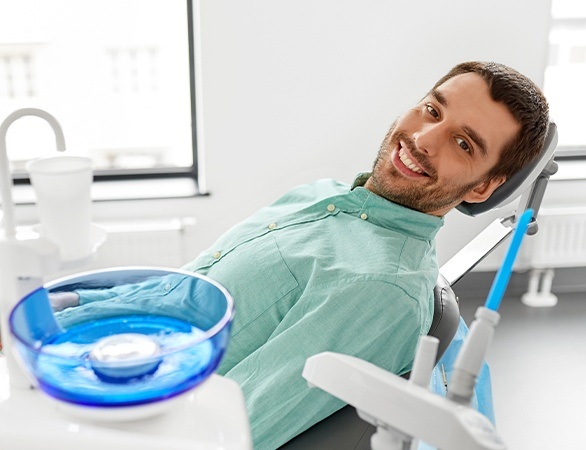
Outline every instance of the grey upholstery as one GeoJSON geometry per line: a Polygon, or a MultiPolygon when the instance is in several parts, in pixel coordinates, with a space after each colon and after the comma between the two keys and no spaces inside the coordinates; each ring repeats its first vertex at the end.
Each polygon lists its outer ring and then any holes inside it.
{"type": "Polygon", "coordinates": [[[438,338],[439,344],[436,358],[436,362],[442,357],[457,331],[460,319],[458,300],[448,281],[440,273],[434,289],[434,313],[433,320],[428,335],[438,338]]]}

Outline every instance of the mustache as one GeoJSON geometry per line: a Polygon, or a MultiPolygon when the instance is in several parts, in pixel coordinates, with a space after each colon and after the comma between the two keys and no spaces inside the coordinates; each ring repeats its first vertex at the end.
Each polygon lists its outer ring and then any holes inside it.
{"type": "Polygon", "coordinates": [[[399,145],[401,141],[402,142],[411,156],[416,162],[424,171],[428,176],[435,176],[435,170],[429,161],[428,157],[423,153],[419,151],[417,146],[414,140],[404,132],[398,131],[393,138],[391,142],[395,145],[399,145]]]}

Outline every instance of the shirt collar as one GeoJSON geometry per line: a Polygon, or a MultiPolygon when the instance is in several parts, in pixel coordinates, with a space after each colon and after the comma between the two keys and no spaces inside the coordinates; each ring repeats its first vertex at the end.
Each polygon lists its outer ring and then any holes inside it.
{"type": "Polygon", "coordinates": [[[371,172],[360,172],[356,177],[351,187],[351,190],[353,190],[357,187],[363,187],[371,176],[371,172]]]}
{"type": "Polygon", "coordinates": [[[362,211],[367,214],[369,221],[376,224],[387,228],[400,230],[405,233],[421,239],[433,239],[444,223],[444,218],[431,215],[402,206],[377,195],[363,187],[371,174],[367,172],[358,174],[355,179],[350,191],[349,195],[359,202],[362,211]]]}

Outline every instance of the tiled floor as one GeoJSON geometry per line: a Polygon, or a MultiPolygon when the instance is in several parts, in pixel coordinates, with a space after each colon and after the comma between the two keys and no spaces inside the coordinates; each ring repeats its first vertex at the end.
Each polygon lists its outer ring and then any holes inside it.
{"type": "MultiPolygon", "coordinates": [[[[511,450],[531,450],[586,449],[586,293],[558,295],[558,304],[550,308],[533,308],[523,305],[518,296],[509,296],[503,299],[500,310],[501,316],[488,357],[492,375],[495,410],[498,431],[511,450]]],[[[484,299],[473,300],[460,297],[460,306],[463,317],[470,323],[478,306],[484,303],[484,299]]]]}

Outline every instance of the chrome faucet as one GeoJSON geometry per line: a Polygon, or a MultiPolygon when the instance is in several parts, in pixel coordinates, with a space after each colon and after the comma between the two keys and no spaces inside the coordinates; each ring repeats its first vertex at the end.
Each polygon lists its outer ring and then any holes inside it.
{"type": "Polygon", "coordinates": [[[57,150],[60,151],[65,151],[65,141],[62,129],[59,123],[54,116],[43,110],[34,108],[23,108],[15,111],[5,118],[0,127],[0,183],[4,230],[6,238],[10,238],[16,236],[16,227],[14,209],[14,204],[12,196],[12,178],[8,159],[6,138],[8,129],[13,122],[22,117],[27,116],[36,116],[45,119],[49,124],[55,133],[57,150]]]}

